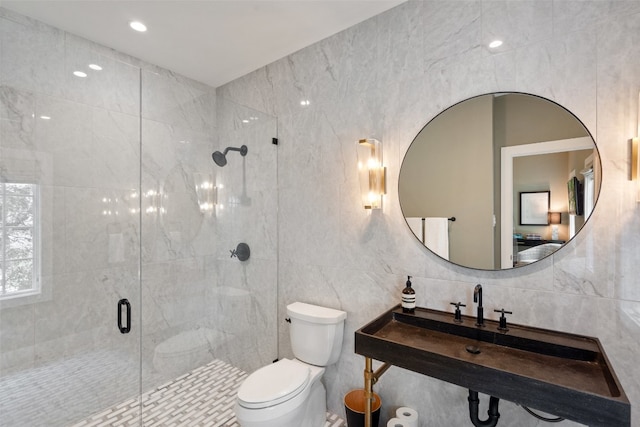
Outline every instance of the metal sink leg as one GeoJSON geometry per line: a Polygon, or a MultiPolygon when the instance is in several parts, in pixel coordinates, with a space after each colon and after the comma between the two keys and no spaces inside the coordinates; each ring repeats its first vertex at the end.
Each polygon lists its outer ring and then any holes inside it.
{"type": "Polygon", "coordinates": [[[372,358],[365,357],[364,384],[365,409],[364,414],[364,427],[371,427],[372,421],[372,403],[374,398],[373,391],[373,386],[378,380],[381,375],[389,369],[392,365],[384,362],[374,373],[372,365],[372,358]]]}

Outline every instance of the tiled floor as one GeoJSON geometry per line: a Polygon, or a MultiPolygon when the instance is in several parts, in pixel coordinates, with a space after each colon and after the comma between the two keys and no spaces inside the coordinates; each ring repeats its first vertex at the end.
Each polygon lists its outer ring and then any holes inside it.
{"type": "MultiPolygon", "coordinates": [[[[247,375],[243,371],[218,360],[212,362],[142,395],[142,423],[144,427],[196,426],[209,427],[240,427],[233,412],[236,391],[247,375]]],[[[139,398],[134,398],[99,413],[73,426],[74,427],[110,427],[139,425],[139,398]]],[[[336,415],[328,413],[325,427],[346,427],[346,422],[336,415]]]]}
{"type": "Polygon", "coordinates": [[[140,370],[138,361],[126,352],[104,351],[80,353],[55,362],[12,373],[3,372],[0,376],[0,427],[56,427],[67,426],[77,421],[80,416],[86,416],[114,404],[118,400],[112,400],[112,396],[132,396],[139,392],[140,370]]]}

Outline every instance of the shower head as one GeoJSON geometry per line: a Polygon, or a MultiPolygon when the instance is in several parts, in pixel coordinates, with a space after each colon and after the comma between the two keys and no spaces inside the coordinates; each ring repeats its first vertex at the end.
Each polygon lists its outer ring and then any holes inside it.
{"type": "Polygon", "coordinates": [[[225,166],[227,162],[226,157],[227,156],[219,151],[215,151],[212,155],[213,160],[217,165],[221,167],[225,166]]]}
{"type": "Polygon", "coordinates": [[[219,151],[215,151],[212,155],[213,160],[218,166],[222,167],[226,165],[227,161],[226,156],[229,151],[239,151],[242,156],[246,155],[248,151],[247,145],[243,145],[239,148],[233,147],[227,147],[223,153],[219,151]]]}

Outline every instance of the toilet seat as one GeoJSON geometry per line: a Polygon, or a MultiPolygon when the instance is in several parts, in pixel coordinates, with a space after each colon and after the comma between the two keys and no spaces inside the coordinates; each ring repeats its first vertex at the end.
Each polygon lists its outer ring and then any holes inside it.
{"type": "Polygon", "coordinates": [[[240,405],[246,408],[253,409],[259,409],[277,405],[293,398],[299,394],[306,388],[309,383],[311,375],[310,368],[303,364],[288,359],[284,359],[277,362],[259,369],[247,377],[238,391],[238,400],[240,405]]]}

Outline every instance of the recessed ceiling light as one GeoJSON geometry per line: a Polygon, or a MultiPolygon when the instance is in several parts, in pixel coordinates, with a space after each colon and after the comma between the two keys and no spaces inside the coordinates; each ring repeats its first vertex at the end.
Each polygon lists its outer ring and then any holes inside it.
{"type": "Polygon", "coordinates": [[[87,77],[87,74],[81,71],[74,71],[73,74],[78,77],[87,77]]]}
{"type": "Polygon", "coordinates": [[[102,67],[96,64],[89,64],[89,68],[93,69],[91,70],[99,71],[103,69],[102,67]]]}
{"type": "Polygon", "coordinates": [[[500,40],[493,40],[489,45],[490,48],[495,48],[499,47],[504,43],[500,40]]]}
{"type": "Polygon", "coordinates": [[[301,102],[300,100],[300,105],[303,106],[308,106],[310,105],[310,101],[308,100],[302,100],[301,102]]]}
{"type": "Polygon", "coordinates": [[[147,29],[146,25],[139,21],[131,21],[129,24],[132,29],[139,32],[143,32],[147,31],[147,29]]]}
{"type": "Polygon", "coordinates": [[[40,119],[45,120],[50,120],[51,118],[50,116],[42,115],[41,114],[40,119]]]}

